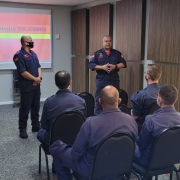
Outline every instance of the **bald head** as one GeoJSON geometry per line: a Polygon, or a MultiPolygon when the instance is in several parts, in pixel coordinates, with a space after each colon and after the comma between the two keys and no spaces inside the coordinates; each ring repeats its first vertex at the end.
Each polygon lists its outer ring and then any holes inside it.
{"type": "Polygon", "coordinates": [[[107,35],[105,36],[104,36],[102,40],[103,48],[108,51],[110,51],[112,47],[112,40],[111,36],[107,35]]]}
{"type": "Polygon", "coordinates": [[[100,94],[100,98],[99,101],[103,108],[103,109],[112,108],[118,108],[118,104],[120,103],[119,94],[118,90],[114,87],[109,85],[110,86],[106,86],[105,89],[104,87],[100,94]]]}
{"type": "Polygon", "coordinates": [[[30,36],[22,36],[20,41],[21,41],[22,46],[25,42],[29,42],[33,40],[32,39],[30,36]]]}

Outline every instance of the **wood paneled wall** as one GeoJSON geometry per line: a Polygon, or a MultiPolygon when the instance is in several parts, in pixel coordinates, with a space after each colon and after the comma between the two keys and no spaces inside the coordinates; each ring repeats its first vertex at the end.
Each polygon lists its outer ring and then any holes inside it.
{"type": "Polygon", "coordinates": [[[164,65],[160,65],[162,68],[162,76],[159,82],[161,86],[162,85],[167,84],[171,84],[175,86],[179,91],[178,100],[175,104],[175,107],[177,111],[180,111],[180,77],[179,79],[180,75],[180,66],[164,65]]]}
{"type": "Polygon", "coordinates": [[[149,23],[148,44],[148,59],[158,61],[176,63],[180,63],[180,12],[180,1],[178,0],[150,0],[150,4],[149,23]]]}
{"type": "MultiPolygon", "coordinates": [[[[145,5],[146,5],[144,0],[124,0],[116,2],[116,49],[120,51],[123,55],[125,59],[127,62],[127,68],[121,69],[119,74],[120,76],[120,88],[125,90],[128,93],[129,99],[133,93],[143,88],[143,79],[142,81],[143,73],[143,66],[140,61],[144,58],[144,47],[145,41],[144,43],[145,38],[144,33],[145,35],[145,15],[146,9],[145,5]]],[[[131,104],[129,100],[127,105],[131,106],[131,104]]]]}
{"type": "MultiPolygon", "coordinates": [[[[94,6],[90,8],[90,55],[93,55],[94,52],[102,48],[102,40],[103,36],[107,35],[111,35],[112,37],[112,21],[113,23],[112,14],[112,5],[108,4],[104,4],[102,5],[94,6]]],[[[95,83],[96,72],[92,71],[90,73],[90,93],[94,95],[96,90],[95,83]]]]}
{"type": "Polygon", "coordinates": [[[122,53],[126,60],[142,60],[144,57],[144,47],[145,19],[145,1],[141,0],[124,0],[116,2],[116,49],[122,52],[122,53]]]}
{"type": "Polygon", "coordinates": [[[71,12],[72,28],[72,54],[77,55],[88,55],[89,53],[88,48],[89,50],[89,43],[88,39],[89,33],[88,34],[89,29],[88,26],[89,22],[88,17],[88,10],[86,9],[79,9],[81,10],[76,10],[71,12]]]}
{"type": "Polygon", "coordinates": [[[89,19],[88,10],[86,9],[79,9],[81,10],[76,10],[71,12],[72,26],[72,54],[76,56],[72,58],[72,82],[73,80],[72,87],[72,91],[73,93],[88,92],[89,88],[89,78],[88,61],[85,56],[89,54],[89,19]]]}
{"type": "Polygon", "coordinates": [[[78,57],[74,57],[73,59],[72,57],[72,92],[78,94],[76,93],[84,92],[88,92],[89,73],[87,72],[89,71],[88,68],[88,59],[78,57]]]}
{"type": "Polygon", "coordinates": [[[120,78],[120,88],[126,91],[128,95],[128,106],[130,107],[132,106],[130,102],[130,98],[133,93],[142,89],[143,87],[143,79],[142,81],[143,73],[143,65],[138,62],[127,62],[127,67],[129,68],[124,68],[120,70],[119,74],[120,78]]]}

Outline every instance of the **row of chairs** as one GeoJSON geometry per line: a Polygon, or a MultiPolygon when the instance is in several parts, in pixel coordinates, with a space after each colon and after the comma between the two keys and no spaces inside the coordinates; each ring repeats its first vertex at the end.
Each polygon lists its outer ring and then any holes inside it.
{"type": "MultiPolygon", "coordinates": [[[[135,143],[130,135],[122,132],[112,134],[105,138],[97,147],[92,165],[90,176],[89,180],[93,180],[106,177],[115,175],[122,176],[125,174],[127,179],[130,179],[131,172],[134,173],[139,180],[148,178],[150,176],[156,176],[156,180],[158,179],[158,175],[168,173],[170,173],[170,179],[172,179],[172,173],[175,168],[173,164],[180,163],[180,145],[179,141],[180,133],[180,126],[176,126],[167,129],[163,131],[160,135],[156,137],[151,154],[150,159],[149,166],[145,167],[133,162],[133,158],[135,143]]],[[[84,123],[85,119],[79,112],[75,111],[66,112],[57,117],[53,123],[51,132],[50,145],[54,142],[59,139],[68,144],[73,144],[75,140],[81,126],[84,123]]],[[[46,160],[47,178],[50,179],[49,175],[48,156],[50,154],[48,149],[44,148],[42,144],[40,144],[39,149],[39,173],[41,173],[41,148],[44,151],[46,160]]],[[[77,180],[85,180],[78,173],[73,173],[77,180]]]]}

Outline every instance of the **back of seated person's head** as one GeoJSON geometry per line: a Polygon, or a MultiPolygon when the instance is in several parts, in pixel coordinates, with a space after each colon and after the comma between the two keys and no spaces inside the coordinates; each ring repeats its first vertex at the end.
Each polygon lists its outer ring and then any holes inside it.
{"type": "Polygon", "coordinates": [[[162,70],[160,66],[156,64],[149,64],[147,68],[147,69],[146,73],[150,76],[152,81],[156,81],[160,79],[162,74],[162,70]]]}
{"type": "Polygon", "coordinates": [[[70,86],[71,82],[71,77],[69,73],[67,71],[63,70],[62,71],[58,71],[55,75],[55,82],[56,86],[60,89],[66,89],[70,86]]]}
{"type": "Polygon", "coordinates": [[[168,84],[164,85],[160,88],[158,96],[158,101],[157,101],[160,106],[162,102],[163,104],[164,105],[166,106],[170,106],[174,105],[174,104],[178,98],[178,91],[176,87],[172,85],[168,84]]]}
{"type": "Polygon", "coordinates": [[[118,104],[120,103],[121,99],[119,97],[119,93],[117,89],[113,86],[109,85],[109,86],[104,87],[101,92],[100,95],[99,101],[103,108],[103,109],[118,108],[118,104]]]}

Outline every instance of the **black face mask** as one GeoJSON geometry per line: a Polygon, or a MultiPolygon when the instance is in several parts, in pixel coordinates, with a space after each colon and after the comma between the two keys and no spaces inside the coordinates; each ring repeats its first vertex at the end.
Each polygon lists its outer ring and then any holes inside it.
{"type": "Polygon", "coordinates": [[[26,46],[33,48],[34,46],[34,42],[27,42],[30,43],[26,46]]]}

